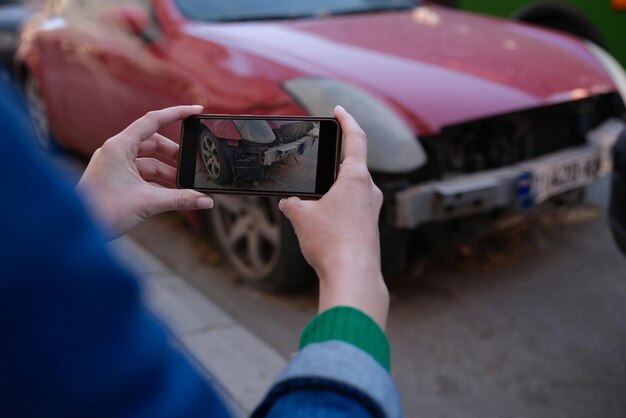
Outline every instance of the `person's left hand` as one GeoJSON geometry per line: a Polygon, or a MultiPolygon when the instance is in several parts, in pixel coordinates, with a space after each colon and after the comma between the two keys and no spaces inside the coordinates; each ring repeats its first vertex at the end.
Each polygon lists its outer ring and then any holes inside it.
{"type": "Polygon", "coordinates": [[[173,210],[208,209],[213,206],[213,200],[208,196],[197,191],[176,189],[176,164],[179,145],[156,132],[163,126],[202,112],[202,106],[178,106],[148,113],[133,123],[121,133],[107,140],[93,155],[84,173],[77,186],[77,190],[85,196],[89,207],[104,224],[112,238],[119,236],[136,226],[149,217],[162,212],[173,210]]]}

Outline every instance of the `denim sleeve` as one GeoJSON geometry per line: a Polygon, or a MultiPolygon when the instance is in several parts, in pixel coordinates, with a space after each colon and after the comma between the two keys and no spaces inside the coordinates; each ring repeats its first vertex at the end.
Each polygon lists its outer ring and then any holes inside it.
{"type": "Polygon", "coordinates": [[[102,235],[86,214],[74,192],[32,147],[32,128],[19,94],[0,73],[0,191],[3,195],[0,220],[0,358],[0,418],[59,417],[67,418],[130,417],[223,418],[231,416],[216,391],[206,382],[183,355],[172,347],[164,330],[141,304],[139,288],[136,279],[117,264],[108,252],[102,235]]]}
{"type": "Polygon", "coordinates": [[[336,418],[340,417],[401,418],[403,414],[399,395],[392,377],[372,356],[353,345],[342,341],[329,341],[309,345],[300,351],[289,363],[286,368],[278,377],[271,390],[253,413],[252,418],[276,418],[315,417],[336,418]]]}

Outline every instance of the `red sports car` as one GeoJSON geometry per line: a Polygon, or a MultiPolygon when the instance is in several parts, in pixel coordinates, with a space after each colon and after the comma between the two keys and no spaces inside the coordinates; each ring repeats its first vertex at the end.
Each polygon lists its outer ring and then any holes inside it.
{"type": "MultiPolygon", "coordinates": [[[[607,171],[608,151],[625,119],[626,75],[612,57],[596,45],[565,35],[518,23],[465,13],[411,0],[285,0],[263,1],[170,0],[112,1],[59,0],[50,2],[48,12],[33,19],[23,32],[17,68],[29,95],[45,140],[48,125],[59,143],[85,154],[92,153],[106,139],[149,110],[177,104],[200,103],[211,113],[296,115],[329,115],[337,103],[349,109],[369,136],[369,168],[386,197],[380,222],[384,267],[401,269],[415,236],[422,241],[434,231],[469,225],[476,219],[499,216],[579,195],[581,189],[607,171]]],[[[285,289],[303,286],[305,265],[288,223],[281,216],[272,199],[227,197],[216,199],[217,208],[197,215],[212,230],[226,258],[242,277],[265,286],[285,289]]],[[[177,126],[164,133],[177,139],[177,126]]]]}

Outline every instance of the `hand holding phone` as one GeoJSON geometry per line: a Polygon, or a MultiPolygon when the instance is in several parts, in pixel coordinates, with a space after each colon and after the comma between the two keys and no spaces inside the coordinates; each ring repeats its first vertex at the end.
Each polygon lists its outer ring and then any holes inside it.
{"type": "Polygon", "coordinates": [[[335,112],[345,132],[344,157],[337,180],[330,191],[317,201],[303,200],[296,197],[280,200],[279,207],[294,227],[303,255],[315,270],[320,282],[320,295],[319,308],[320,312],[335,306],[353,306],[366,313],[385,329],[389,304],[389,295],[381,271],[378,221],[383,199],[382,193],[373,182],[367,167],[367,137],[357,123],[341,106],[335,112]]]}
{"type": "Polygon", "coordinates": [[[179,148],[175,142],[157,133],[160,128],[202,111],[202,106],[177,106],[148,113],[133,123],[119,134],[109,139],[93,155],[76,188],[85,198],[87,204],[94,216],[100,219],[110,238],[116,238],[134,227],[150,216],[166,211],[175,210],[209,209],[214,205],[210,197],[196,191],[175,189],[176,171],[174,164],[179,148]],[[154,186],[158,184],[165,187],[154,186]]]}
{"type": "Polygon", "coordinates": [[[337,176],[342,135],[340,126],[335,118],[272,116],[197,115],[184,119],[181,130],[180,155],[177,182],[178,187],[198,190],[209,193],[246,194],[319,198],[329,190],[337,176]]]}

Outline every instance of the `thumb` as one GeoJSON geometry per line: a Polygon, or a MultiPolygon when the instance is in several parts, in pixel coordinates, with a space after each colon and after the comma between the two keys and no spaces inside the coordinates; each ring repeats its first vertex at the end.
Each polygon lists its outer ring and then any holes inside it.
{"type": "Polygon", "coordinates": [[[154,207],[154,214],[174,210],[184,210],[209,209],[213,207],[214,203],[212,198],[202,193],[193,190],[183,189],[153,188],[154,194],[150,205],[154,207]]]}
{"type": "Polygon", "coordinates": [[[300,198],[296,197],[292,197],[280,200],[278,206],[285,216],[293,223],[295,217],[296,217],[302,202],[300,198]]]}

